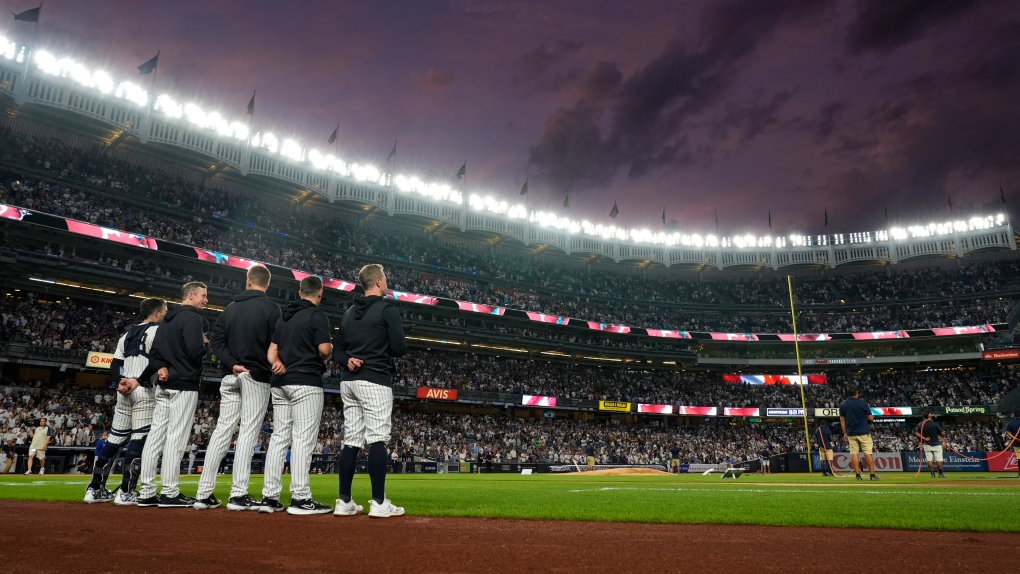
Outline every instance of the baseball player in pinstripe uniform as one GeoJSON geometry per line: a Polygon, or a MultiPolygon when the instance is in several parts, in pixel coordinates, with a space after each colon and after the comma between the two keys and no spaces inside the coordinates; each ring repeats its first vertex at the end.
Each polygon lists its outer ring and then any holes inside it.
{"type": "Polygon", "coordinates": [[[117,505],[137,505],[138,494],[135,490],[138,480],[138,464],[152,420],[155,403],[151,379],[156,370],[150,367],[149,354],[160,322],[167,312],[166,302],[157,298],[146,298],[139,304],[144,321],[128,328],[127,332],[119,339],[111,366],[111,374],[118,383],[117,401],[108,440],[96,457],[92,478],[83,500],[87,503],[104,502],[112,499],[117,505]],[[127,443],[122,468],[122,482],[116,496],[109,492],[105,485],[109,470],[119,451],[127,443]]]}
{"type": "Polygon", "coordinates": [[[301,281],[299,289],[300,298],[284,307],[267,353],[272,372],[273,429],[266,457],[263,497],[258,511],[268,513],[284,510],[279,500],[282,489],[282,474],[287,448],[291,447],[291,500],[286,512],[296,515],[324,514],[332,511],[331,507],[320,504],[312,498],[309,483],[309,470],[313,451],[317,440],[324,399],[322,375],[325,371],[324,361],[329,358],[332,349],[327,315],[317,307],[322,297],[322,280],[310,275],[301,281]]]}
{"type": "Polygon", "coordinates": [[[207,354],[206,320],[197,312],[208,304],[206,285],[200,282],[189,282],[182,287],[182,304],[169,310],[156,334],[150,354],[150,363],[157,371],[159,381],[155,391],[155,406],[150,432],[142,453],[138,507],[176,508],[193,506],[195,500],[181,494],[178,488],[181,461],[190,435],[197,405],[203,358],[207,354]],[[161,455],[162,494],[157,497],[155,479],[161,455]]]}
{"type": "Polygon", "coordinates": [[[334,515],[350,517],[363,509],[350,498],[358,453],[368,447],[368,467],[372,488],[369,517],[382,518],[404,515],[404,508],[393,505],[385,496],[385,484],[387,461],[387,445],[391,437],[393,404],[392,381],[394,370],[393,358],[403,355],[407,349],[399,313],[384,297],[387,292],[386,276],[381,265],[371,264],[360,269],[359,280],[365,292],[364,296],[356,296],[353,305],[345,312],[340,329],[335,340],[333,360],[343,368],[341,388],[341,396],[344,406],[345,429],[342,449],[339,458],[339,497],[334,515]]]}
{"type": "Polygon", "coordinates": [[[220,385],[220,410],[217,425],[209,441],[194,508],[198,509],[215,508],[221,504],[213,494],[216,483],[216,473],[240,421],[234,456],[232,488],[227,504],[227,510],[259,510],[260,502],[249,495],[248,490],[254,446],[269,404],[271,369],[267,355],[273,333],[281,314],[280,307],[265,296],[272,275],[265,266],[255,265],[248,270],[245,291],[234,298],[217,320],[210,334],[210,347],[225,372],[220,385]]]}

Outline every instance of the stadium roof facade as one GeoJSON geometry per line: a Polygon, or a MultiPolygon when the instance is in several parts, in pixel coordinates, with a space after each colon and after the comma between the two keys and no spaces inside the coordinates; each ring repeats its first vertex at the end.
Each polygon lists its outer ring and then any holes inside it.
{"type": "Polygon", "coordinates": [[[886,264],[927,257],[961,257],[974,252],[1017,249],[1011,222],[1002,214],[884,230],[816,235],[718,237],[713,234],[627,229],[571,219],[558,214],[532,210],[491,197],[472,194],[455,183],[428,182],[413,176],[389,173],[371,165],[351,163],[321,150],[304,148],[294,140],[281,141],[271,133],[249,132],[248,123],[229,119],[169,95],[153,95],[134,82],[117,82],[107,74],[41,50],[31,51],[0,36],[0,95],[16,104],[12,115],[118,148],[194,169],[209,176],[264,192],[284,193],[303,202],[316,195],[368,213],[383,213],[406,221],[440,225],[490,242],[505,241],[529,247],[553,247],[566,254],[685,268],[768,269],[836,266],[873,263],[886,264]]]}

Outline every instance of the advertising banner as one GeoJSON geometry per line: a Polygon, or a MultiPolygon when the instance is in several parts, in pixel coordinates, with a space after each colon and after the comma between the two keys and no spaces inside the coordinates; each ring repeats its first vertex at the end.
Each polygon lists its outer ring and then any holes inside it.
{"type": "Polygon", "coordinates": [[[804,416],[804,408],[766,408],[766,417],[800,417],[804,416]]]}
{"type": "Polygon", "coordinates": [[[942,336],[965,335],[986,333],[991,332],[995,332],[995,328],[991,325],[978,325],[974,326],[958,326],[932,329],[932,330],[936,336],[942,336]]]}
{"type": "Polygon", "coordinates": [[[983,351],[982,356],[983,360],[1007,360],[1020,359],[1020,349],[1005,349],[1007,350],[987,351],[983,351]]]}
{"type": "MultiPolygon", "coordinates": [[[[391,298],[398,301],[432,306],[438,304],[438,298],[425,295],[392,290],[388,290],[386,298],[391,298]]],[[[351,290],[355,287],[351,284],[351,290]]]]}
{"type": "Polygon", "coordinates": [[[561,316],[552,315],[548,315],[540,313],[530,312],[526,312],[528,318],[532,321],[547,323],[552,323],[561,325],[565,325],[569,324],[569,318],[561,316]]]}
{"type": "Polygon", "coordinates": [[[743,417],[756,417],[760,416],[760,408],[746,408],[724,407],[724,416],[743,417]]]}
{"type": "Polygon", "coordinates": [[[905,331],[882,331],[878,332],[859,332],[853,333],[854,339],[861,340],[878,340],[885,339],[908,338],[909,334],[905,331]]]}
{"type": "Polygon", "coordinates": [[[967,405],[965,406],[946,406],[941,408],[943,414],[950,415],[972,415],[989,414],[990,408],[986,405],[967,405]]]}
{"type": "Polygon", "coordinates": [[[638,404],[637,413],[658,414],[663,414],[668,415],[673,414],[673,405],[640,404],[638,404]]]}
{"type": "Polygon", "coordinates": [[[756,334],[746,333],[716,333],[714,332],[709,334],[713,340],[734,341],[758,341],[759,339],[756,334]]]}
{"type": "Polygon", "coordinates": [[[988,470],[994,472],[1018,472],[1017,454],[1012,449],[1006,454],[999,456],[1001,451],[991,452],[984,453],[984,458],[996,457],[987,461],[988,470]]]}
{"type": "MultiPolygon", "coordinates": [[[[877,472],[898,472],[906,470],[900,452],[875,452],[873,456],[877,472]]],[[[850,452],[835,452],[833,456],[833,467],[837,472],[844,473],[853,473],[851,457],[850,452]]],[[[916,470],[916,464],[913,470],[916,470]]]]}
{"type": "Polygon", "coordinates": [[[555,407],[557,402],[556,397],[544,396],[523,395],[522,400],[522,405],[529,406],[555,407]]]}
{"type": "Polygon", "coordinates": [[[648,336],[655,337],[688,339],[692,338],[688,332],[682,331],[663,330],[653,329],[646,329],[648,336]]]}
{"type": "Polygon", "coordinates": [[[89,352],[86,359],[86,366],[96,368],[101,368],[110,369],[114,355],[109,353],[89,352]]]}
{"type": "MultiPolygon", "coordinates": [[[[986,461],[975,461],[969,460],[949,451],[943,453],[944,460],[943,465],[944,471],[965,472],[983,472],[988,470],[988,465],[986,461]]],[[[903,452],[904,470],[916,472],[919,462],[922,460],[920,452],[916,451],[903,452]]],[[[981,452],[965,452],[963,454],[972,458],[985,458],[985,453],[981,452]]],[[[927,466],[924,462],[922,472],[927,472],[927,466]]]]}
{"type": "MultiPolygon", "coordinates": [[[[871,411],[874,416],[879,417],[912,416],[912,407],[872,407],[871,411]]],[[[813,409],[814,413],[814,417],[840,417],[839,407],[827,407],[825,408],[817,408],[813,409]]]]}
{"type": "Polygon", "coordinates": [[[469,302],[459,301],[456,302],[459,309],[463,311],[468,311],[476,313],[495,315],[503,315],[505,312],[505,308],[469,302]]]}
{"type": "Polygon", "coordinates": [[[425,399],[451,401],[456,401],[458,396],[458,390],[454,389],[433,388],[425,387],[418,387],[416,395],[418,399],[425,399]]]}
{"type": "Polygon", "coordinates": [[[678,406],[676,413],[680,415],[711,416],[718,416],[718,411],[717,407],[680,406],[678,406]]]}
{"type": "Polygon", "coordinates": [[[871,410],[872,414],[877,417],[884,417],[907,416],[912,415],[912,407],[872,407],[871,410]]]}
{"type": "Polygon", "coordinates": [[[736,374],[723,374],[723,381],[727,383],[755,385],[794,385],[823,384],[827,384],[827,376],[823,374],[804,375],[800,376],[795,374],[785,375],[753,374],[746,375],[736,374]]]}
{"type": "Polygon", "coordinates": [[[631,402],[607,401],[599,401],[599,410],[604,411],[625,412],[629,413],[631,410],[631,402]]]}

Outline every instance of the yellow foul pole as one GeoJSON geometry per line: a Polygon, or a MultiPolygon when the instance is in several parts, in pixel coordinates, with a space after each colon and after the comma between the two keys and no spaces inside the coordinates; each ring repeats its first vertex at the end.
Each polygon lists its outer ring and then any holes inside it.
{"type": "MultiPolygon", "coordinates": [[[[791,316],[795,347],[795,352],[797,365],[798,383],[802,383],[803,379],[801,361],[799,351],[799,342],[797,334],[796,318],[792,285],[792,277],[788,275],[788,289],[790,298],[791,312],[791,316]]],[[[804,384],[798,384],[802,401],[802,405],[808,464],[809,472],[813,472],[810,453],[810,435],[804,388],[804,384]]]]}

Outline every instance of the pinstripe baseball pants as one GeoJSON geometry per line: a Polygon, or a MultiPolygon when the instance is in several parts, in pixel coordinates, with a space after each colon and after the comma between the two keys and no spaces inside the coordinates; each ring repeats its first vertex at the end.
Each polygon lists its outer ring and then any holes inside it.
{"type": "Polygon", "coordinates": [[[248,372],[237,375],[227,375],[222,378],[220,389],[221,396],[219,417],[206,452],[204,466],[196,497],[200,500],[206,498],[212,494],[216,484],[216,473],[233,437],[234,431],[240,423],[235,449],[230,497],[242,496],[248,493],[253,451],[260,427],[266,413],[271,392],[269,384],[256,381],[248,372]]]}
{"type": "Polygon", "coordinates": [[[344,445],[360,449],[377,442],[388,444],[391,437],[393,401],[392,388],[362,380],[344,380],[341,384],[341,396],[344,407],[344,445]]]}
{"type": "Polygon", "coordinates": [[[109,435],[109,442],[118,445],[122,445],[128,442],[128,436],[132,440],[139,440],[146,435],[152,422],[155,405],[154,388],[139,386],[129,395],[117,394],[116,405],[109,435]]]}
{"type": "Polygon", "coordinates": [[[191,430],[198,401],[198,392],[163,389],[157,385],[155,392],[155,405],[150,432],[142,453],[140,480],[140,498],[148,498],[156,495],[155,477],[159,466],[159,459],[162,454],[162,494],[172,498],[179,494],[178,483],[180,471],[180,465],[191,430]]]}
{"type": "Polygon", "coordinates": [[[311,498],[309,483],[309,472],[311,457],[317,441],[324,399],[323,388],[307,385],[287,385],[272,388],[273,416],[273,431],[267,451],[263,493],[266,498],[279,499],[282,488],[282,475],[287,449],[291,448],[290,466],[291,470],[290,489],[293,501],[311,498]]]}

